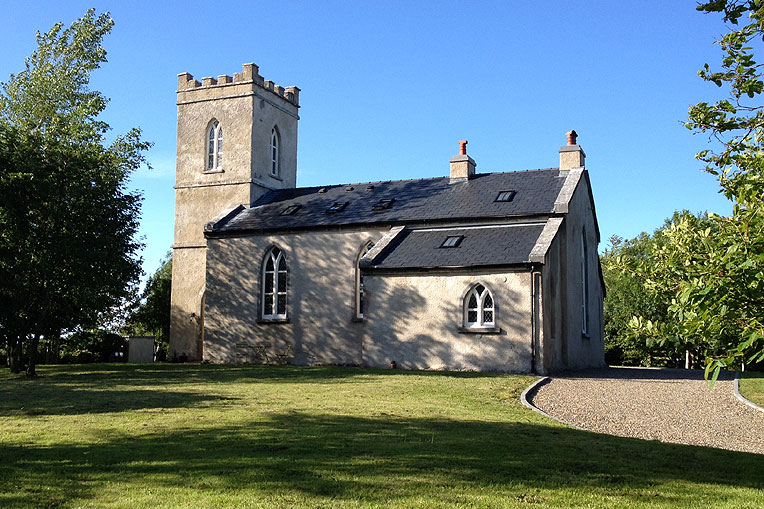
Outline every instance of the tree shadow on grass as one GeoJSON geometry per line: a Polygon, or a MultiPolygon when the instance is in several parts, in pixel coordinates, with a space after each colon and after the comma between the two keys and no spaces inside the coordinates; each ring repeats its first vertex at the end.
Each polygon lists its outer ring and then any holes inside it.
{"type": "Polygon", "coordinates": [[[119,438],[96,444],[58,444],[35,447],[0,445],[0,506],[81,503],[98,497],[106,484],[119,481],[123,486],[147,488],[161,498],[163,489],[183,488],[183,496],[208,498],[225,492],[229,502],[239,500],[254,504],[288,500],[314,505],[335,502],[412,505],[415,500],[429,500],[433,505],[454,503],[455,496],[467,504],[477,503],[485,492],[520,501],[531,492],[536,502],[555,504],[576,493],[623,505],[632,503],[706,505],[709,501],[752,496],[728,487],[763,489],[764,456],[706,448],[614,437],[560,427],[520,422],[511,423],[409,418],[390,415],[375,418],[288,412],[270,415],[235,426],[217,426],[119,438]]]}
{"type": "Polygon", "coordinates": [[[218,402],[230,401],[234,398],[180,391],[132,390],[125,389],[115,390],[97,390],[57,387],[53,386],[39,388],[24,394],[13,392],[0,391],[0,416],[29,416],[94,414],[151,409],[162,409],[206,406],[218,402]]]}
{"type": "Polygon", "coordinates": [[[186,388],[192,384],[229,383],[300,383],[323,384],[337,383],[345,379],[358,383],[365,376],[370,376],[370,381],[379,376],[439,376],[463,378],[483,378],[507,376],[498,373],[412,371],[357,368],[351,367],[330,367],[187,365],[153,364],[143,365],[108,364],[93,364],[78,366],[48,366],[41,368],[43,376],[31,380],[24,377],[7,377],[0,386],[0,416],[73,415],[77,414],[118,412],[145,409],[197,407],[228,401],[234,398],[185,390],[171,390],[176,385],[186,388]]]}
{"type": "Polygon", "coordinates": [[[351,379],[358,383],[358,377],[370,375],[380,375],[403,376],[411,375],[424,376],[440,376],[460,378],[485,378],[506,376],[506,373],[490,372],[460,372],[378,369],[349,366],[233,365],[207,364],[114,364],[57,365],[43,366],[40,369],[42,376],[37,379],[29,380],[22,376],[0,376],[0,380],[22,384],[28,383],[27,387],[76,384],[81,387],[96,387],[100,388],[118,385],[156,385],[205,383],[209,382],[230,383],[334,383],[342,379],[351,379]]]}

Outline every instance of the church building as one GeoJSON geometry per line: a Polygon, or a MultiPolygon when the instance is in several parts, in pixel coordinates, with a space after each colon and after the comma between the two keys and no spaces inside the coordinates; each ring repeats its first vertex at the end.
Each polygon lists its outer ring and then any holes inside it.
{"type": "Polygon", "coordinates": [[[443,160],[444,177],[309,187],[296,187],[299,88],[278,86],[260,76],[257,65],[245,64],[241,72],[197,81],[188,73],[179,74],[175,230],[173,259],[170,358],[217,363],[289,363],[299,365],[346,365],[410,369],[501,371],[531,373],[604,366],[603,302],[604,288],[597,250],[600,238],[585,155],[573,130],[559,151],[560,167],[508,172],[478,173],[465,141],[459,141],[458,154],[443,160]]]}

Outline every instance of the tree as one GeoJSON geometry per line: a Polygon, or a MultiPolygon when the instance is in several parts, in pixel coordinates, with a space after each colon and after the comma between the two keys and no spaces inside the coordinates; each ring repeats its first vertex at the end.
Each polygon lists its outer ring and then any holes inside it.
{"type": "Polygon", "coordinates": [[[114,24],[108,13],[97,15],[90,10],[66,29],[60,22],[45,34],[37,34],[38,49],[26,60],[25,69],[2,84],[0,92],[0,283],[0,333],[7,342],[13,370],[19,371],[23,346],[28,359],[27,374],[35,377],[38,345],[41,338],[94,327],[102,316],[129,295],[140,274],[140,242],[136,241],[141,199],[140,193],[126,191],[128,175],[146,161],[142,153],[151,145],[141,139],[140,130],[134,129],[107,145],[105,136],[110,127],[97,117],[106,107],[107,99],[101,94],[88,88],[91,72],[107,59],[101,43],[114,24]]]}
{"type": "Polygon", "coordinates": [[[159,350],[165,354],[169,345],[170,323],[171,286],[172,276],[172,252],[168,252],[157,271],[147,280],[145,289],[127,321],[127,329],[133,334],[150,334],[155,336],[159,344],[159,350]]]}
{"type": "Polygon", "coordinates": [[[676,212],[650,239],[648,248],[638,256],[618,256],[615,261],[616,267],[639,281],[641,289],[648,294],[651,301],[659,304],[658,313],[637,313],[627,322],[626,337],[649,348],[658,348],[669,365],[679,366],[685,354],[690,355],[690,365],[696,364],[698,359],[711,358],[725,354],[734,342],[734,337],[721,330],[711,330],[712,322],[707,315],[713,312],[697,305],[697,301],[689,298],[700,282],[699,276],[706,268],[708,239],[718,239],[719,229],[715,217],[704,214],[693,215],[687,211],[676,212]]]}
{"type": "Polygon", "coordinates": [[[661,230],[657,230],[652,236],[645,232],[628,241],[614,235],[610,240],[610,248],[606,250],[600,258],[607,292],[604,302],[605,353],[608,364],[638,365],[650,366],[655,364],[655,359],[659,357],[671,357],[674,352],[667,352],[660,346],[648,343],[647,339],[634,334],[628,324],[634,316],[641,316],[654,321],[661,321],[665,318],[667,305],[661,296],[649,291],[645,288],[643,279],[627,268],[650,256],[653,250],[657,245],[661,230]]]}
{"type": "Polygon", "coordinates": [[[702,102],[690,107],[687,127],[697,133],[707,133],[711,142],[718,142],[720,151],[702,150],[696,157],[706,163],[705,170],[717,177],[721,192],[733,202],[733,213],[727,217],[711,214],[700,224],[695,216],[684,216],[664,232],[665,245],[652,260],[652,268],[643,263],[641,272],[649,288],[670,293],[671,298],[666,321],[657,324],[648,320],[635,320],[634,329],[665,341],[677,338],[686,343],[715,343],[718,353],[706,358],[706,373],[714,382],[720,369],[746,362],[761,362],[764,358],[764,214],[764,107],[761,103],[761,94],[764,89],[762,66],[754,60],[754,46],[760,46],[764,37],[764,11],[761,0],[714,0],[699,5],[698,10],[708,13],[719,12],[731,30],[718,41],[724,53],[720,71],[712,71],[707,63],[699,73],[701,78],[727,90],[727,97],[712,104],[702,102]],[[749,24],[738,26],[745,16],[749,24]]]}

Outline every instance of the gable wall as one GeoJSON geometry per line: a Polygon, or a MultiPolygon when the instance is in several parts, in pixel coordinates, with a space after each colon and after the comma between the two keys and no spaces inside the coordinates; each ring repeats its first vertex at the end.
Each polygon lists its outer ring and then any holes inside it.
{"type": "Polygon", "coordinates": [[[583,175],[569,203],[569,209],[556,239],[552,244],[545,268],[545,292],[549,292],[544,299],[545,310],[544,315],[548,317],[545,326],[545,339],[548,332],[550,340],[545,342],[544,351],[546,358],[543,365],[550,371],[604,366],[604,335],[602,302],[603,296],[598,270],[598,245],[596,229],[587,181],[583,175]],[[588,264],[589,338],[582,334],[583,315],[581,282],[583,276],[580,262],[582,229],[586,231],[588,264]]]}
{"type": "Polygon", "coordinates": [[[540,373],[545,374],[554,368],[561,369],[567,361],[567,338],[564,317],[566,313],[565,305],[568,301],[562,297],[567,294],[567,277],[564,277],[563,260],[566,259],[565,242],[566,233],[565,228],[561,227],[548,250],[542,272],[543,340],[539,348],[537,368],[540,373]]]}

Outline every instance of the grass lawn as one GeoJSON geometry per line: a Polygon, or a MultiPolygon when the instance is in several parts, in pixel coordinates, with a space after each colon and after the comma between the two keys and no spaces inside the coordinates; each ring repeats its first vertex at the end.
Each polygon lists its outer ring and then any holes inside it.
{"type": "Polygon", "coordinates": [[[739,390],[744,397],[760,406],[764,407],[764,372],[745,372],[740,373],[739,390]]]}
{"type": "Polygon", "coordinates": [[[754,508],[764,506],[764,455],[758,455],[605,436],[567,428],[522,407],[518,397],[533,379],[525,376],[465,373],[430,373],[383,370],[244,366],[124,365],[101,365],[40,367],[41,378],[29,381],[0,370],[0,507],[357,507],[364,506],[427,507],[712,507],[754,508]]]}

